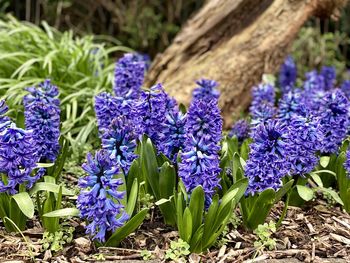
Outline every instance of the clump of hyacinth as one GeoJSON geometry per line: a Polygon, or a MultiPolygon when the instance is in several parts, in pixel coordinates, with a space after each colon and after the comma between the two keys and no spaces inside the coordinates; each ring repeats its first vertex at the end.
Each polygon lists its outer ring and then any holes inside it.
{"type": "Polygon", "coordinates": [[[206,101],[198,98],[193,100],[189,108],[187,120],[185,127],[186,134],[186,138],[181,156],[181,161],[179,164],[179,175],[183,182],[188,193],[191,193],[193,189],[199,185],[201,185],[205,193],[207,207],[209,206],[212,197],[215,192],[215,189],[220,188],[219,179],[220,168],[219,167],[219,157],[218,152],[220,148],[219,143],[221,139],[222,125],[222,120],[220,115],[220,111],[218,107],[218,102],[216,98],[206,101]]]}
{"type": "Polygon", "coordinates": [[[349,100],[350,96],[350,80],[345,80],[340,86],[340,88],[349,100]]]}
{"type": "Polygon", "coordinates": [[[49,80],[47,80],[38,86],[38,88],[31,87],[27,89],[31,94],[24,96],[25,118],[26,129],[32,130],[34,139],[38,148],[38,153],[42,161],[55,161],[60,149],[59,143],[60,129],[60,112],[59,101],[55,96],[59,95],[57,87],[51,84],[49,80]]]}
{"type": "Polygon", "coordinates": [[[146,134],[157,146],[161,140],[160,139],[160,131],[161,127],[165,121],[167,115],[176,108],[176,103],[174,99],[169,97],[169,96],[164,90],[161,84],[156,84],[147,91],[142,91],[137,107],[139,121],[137,122],[141,124],[140,133],[146,134]]]}
{"type": "Polygon", "coordinates": [[[166,114],[165,119],[163,123],[160,128],[161,129],[159,137],[158,150],[164,154],[168,158],[175,164],[179,150],[183,148],[184,143],[185,139],[185,132],[186,114],[183,114],[177,107],[173,110],[166,114]]]}
{"type": "Polygon", "coordinates": [[[218,99],[220,95],[219,91],[216,89],[218,85],[218,84],[216,81],[208,79],[203,79],[196,81],[196,84],[199,86],[193,90],[193,99],[197,99],[206,100],[206,101],[214,99],[218,99]]]}
{"type": "Polygon", "coordinates": [[[80,216],[88,221],[89,223],[86,227],[86,233],[91,235],[94,239],[104,243],[107,232],[112,232],[124,225],[125,222],[129,219],[129,215],[125,212],[124,207],[121,203],[121,199],[123,199],[126,193],[125,191],[120,191],[119,187],[124,184],[121,178],[114,178],[119,173],[118,168],[110,159],[107,153],[101,150],[96,153],[94,158],[89,152],[87,156],[87,162],[81,166],[87,174],[87,176],[80,179],[78,185],[83,189],[79,195],[77,201],[77,207],[80,211],[80,216]]]}
{"type": "Polygon", "coordinates": [[[145,57],[136,53],[127,53],[121,58],[117,61],[114,74],[115,79],[113,88],[116,96],[131,99],[135,99],[139,97],[144,79],[144,75],[147,67],[147,61],[145,61],[145,57]]]}
{"type": "Polygon", "coordinates": [[[295,89],[291,91],[288,91],[290,92],[284,94],[278,103],[278,110],[277,117],[287,123],[289,123],[289,122],[293,116],[298,115],[301,113],[304,103],[302,96],[302,91],[299,89],[295,89]]]}
{"type": "Polygon", "coordinates": [[[335,67],[331,66],[322,66],[320,74],[322,75],[324,79],[324,86],[326,90],[329,90],[333,88],[335,84],[336,80],[336,71],[335,67]]]}
{"type": "Polygon", "coordinates": [[[119,117],[114,119],[108,129],[104,129],[102,137],[102,146],[106,151],[109,155],[109,157],[114,163],[120,167],[125,175],[127,175],[132,162],[137,156],[134,152],[136,148],[136,135],[133,129],[132,123],[124,117],[119,117]]]}
{"type": "Polygon", "coordinates": [[[35,182],[45,173],[45,169],[39,169],[36,174],[32,174],[37,165],[36,164],[39,160],[36,142],[33,135],[33,131],[24,130],[16,127],[15,123],[10,123],[12,124],[0,133],[0,172],[4,175],[0,181],[0,192],[7,192],[11,194],[17,193],[19,189],[19,185],[24,184],[28,189],[32,187],[35,182]]]}
{"type": "Polygon", "coordinates": [[[290,164],[290,173],[293,175],[298,175],[303,176],[311,172],[315,167],[318,163],[319,159],[316,154],[320,147],[320,142],[323,141],[323,134],[320,127],[320,122],[318,118],[310,114],[304,109],[304,112],[298,115],[298,114],[293,115],[289,122],[288,131],[288,141],[287,150],[288,160],[290,164]]]}
{"type": "Polygon", "coordinates": [[[281,89],[283,93],[290,91],[294,86],[296,81],[297,75],[297,68],[295,63],[292,57],[288,56],[282,65],[280,70],[279,77],[279,84],[281,89]]]}
{"type": "Polygon", "coordinates": [[[287,153],[288,132],[285,126],[278,120],[269,120],[265,123],[259,124],[254,130],[252,138],[253,138],[253,143],[251,143],[249,156],[245,168],[245,174],[249,181],[247,190],[247,194],[251,194],[253,195],[261,192],[268,188],[271,188],[276,190],[280,188],[282,184],[281,179],[289,173],[290,165],[287,159],[288,151],[287,153]]]}
{"type": "Polygon", "coordinates": [[[322,144],[321,151],[324,153],[335,153],[338,149],[346,135],[348,131],[349,123],[349,110],[350,104],[344,93],[339,89],[335,89],[335,90],[327,92],[326,95],[321,102],[319,113],[321,127],[324,135],[324,139],[322,140],[322,144]]]}
{"type": "Polygon", "coordinates": [[[106,92],[103,92],[95,96],[95,112],[97,120],[99,130],[108,129],[111,124],[113,119],[124,116],[129,120],[133,120],[135,111],[134,110],[133,105],[136,101],[125,99],[121,97],[116,97],[111,94],[106,92]]]}
{"type": "Polygon", "coordinates": [[[246,139],[249,137],[250,127],[249,123],[244,119],[241,119],[234,123],[229,134],[229,138],[230,137],[236,136],[239,142],[241,143],[246,139]]]}

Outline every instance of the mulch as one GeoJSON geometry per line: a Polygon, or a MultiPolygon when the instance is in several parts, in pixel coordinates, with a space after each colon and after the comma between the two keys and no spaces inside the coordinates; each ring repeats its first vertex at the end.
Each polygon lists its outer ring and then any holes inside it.
{"type": "MultiPolygon", "coordinates": [[[[244,262],[248,263],[257,262],[288,262],[292,263],[299,262],[350,262],[350,215],[341,211],[340,207],[330,207],[322,200],[317,200],[302,209],[297,207],[289,207],[287,214],[281,225],[273,235],[277,242],[277,248],[271,251],[255,248],[256,235],[240,227],[230,230],[225,237],[227,240],[226,244],[219,247],[210,249],[207,253],[199,254],[192,254],[187,258],[187,262],[244,262]]],[[[19,234],[8,234],[2,226],[0,229],[0,262],[29,262],[33,259],[37,262],[72,262],[76,263],[85,262],[95,262],[99,260],[129,262],[135,262],[142,260],[141,251],[146,250],[151,251],[155,260],[148,262],[157,262],[164,261],[165,252],[168,248],[171,240],[175,240],[179,237],[175,230],[163,224],[156,210],[152,210],[150,217],[139,230],[132,234],[122,242],[120,248],[96,247],[83,233],[83,223],[74,220],[70,222],[76,229],[73,242],[65,246],[63,251],[55,254],[48,251],[41,251],[40,241],[43,231],[37,221],[30,222],[31,228],[23,232],[28,242],[19,234]]],[[[283,203],[279,202],[273,209],[269,220],[277,221],[283,208],[283,203]]]]}

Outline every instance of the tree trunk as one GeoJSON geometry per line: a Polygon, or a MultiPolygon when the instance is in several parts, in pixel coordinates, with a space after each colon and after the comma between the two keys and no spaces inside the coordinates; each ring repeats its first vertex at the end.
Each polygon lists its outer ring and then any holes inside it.
{"type": "Polygon", "coordinates": [[[345,5],[346,0],[217,0],[211,0],[187,23],[164,53],[156,57],[147,76],[146,84],[151,85],[157,82],[162,82],[166,90],[180,102],[189,105],[192,90],[195,86],[194,81],[201,78],[213,79],[219,82],[221,94],[220,103],[226,126],[230,124],[233,114],[237,114],[246,108],[250,101],[250,88],[259,82],[263,73],[275,73],[287,54],[291,43],[306,20],[313,15],[322,16],[339,15],[339,9],[345,5]]]}

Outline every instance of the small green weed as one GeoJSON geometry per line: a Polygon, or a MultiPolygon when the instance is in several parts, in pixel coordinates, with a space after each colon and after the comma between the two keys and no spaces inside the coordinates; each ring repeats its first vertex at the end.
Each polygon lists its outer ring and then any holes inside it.
{"type": "Polygon", "coordinates": [[[254,234],[256,234],[258,238],[258,240],[254,242],[254,246],[259,250],[263,250],[265,248],[272,250],[276,248],[276,240],[270,236],[274,233],[276,232],[276,224],[270,220],[269,224],[266,223],[258,225],[258,227],[254,230],[254,234]]]}
{"type": "Polygon", "coordinates": [[[63,244],[68,244],[72,241],[73,237],[74,227],[62,227],[62,229],[61,230],[54,233],[51,233],[46,231],[43,235],[43,239],[41,240],[42,248],[43,251],[50,250],[56,252],[57,252],[63,249],[63,244]]]}
{"type": "Polygon", "coordinates": [[[177,261],[182,260],[184,260],[186,256],[188,256],[190,253],[190,245],[186,242],[181,239],[176,240],[178,241],[171,241],[170,246],[170,247],[166,252],[165,258],[168,259],[177,261]]]}

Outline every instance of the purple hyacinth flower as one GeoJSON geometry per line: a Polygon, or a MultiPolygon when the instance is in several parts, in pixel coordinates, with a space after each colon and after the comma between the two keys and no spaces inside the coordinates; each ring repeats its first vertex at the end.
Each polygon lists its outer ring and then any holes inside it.
{"type": "Polygon", "coordinates": [[[295,85],[296,80],[297,76],[297,68],[292,56],[288,56],[282,65],[280,70],[279,77],[279,84],[283,94],[291,90],[295,85]]]}
{"type": "Polygon", "coordinates": [[[287,124],[294,115],[298,115],[303,111],[304,105],[304,101],[302,97],[302,91],[299,89],[294,89],[294,90],[284,94],[282,98],[279,100],[278,105],[278,110],[277,117],[281,120],[282,120],[287,124]]]}
{"type": "Polygon", "coordinates": [[[193,90],[193,99],[198,99],[205,100],[209,101],[214,99],[216,100],[219,98],[220,94],[218,90],[216,89],[218,85],[218,84],[216,81],[207,79],[203,79],[196,81],[196,84],[199,86],[193,90]]]}
{"type": "Polygon", "coordinates": [[[230,137],[236,136],[239,142],[241,143],[246,139],[249,137],[250,130],[250,126],[248,122],[246,120],[242,119],[234,123],[229,134],[229,138],[230,137]]]}
{"type": "Polygon", "coordinates": [[[344,80],[340,87],[340,88],[344,93],[349,100],[350,98],[350,80],[344,80]]]}
{"type": "Polygon", "coordinates": [[[179,175],[183,182],[189,195],[197,185],[201,185],[205,193],[206,201],[206,207],[209,207],[211,199],[215,192],[215,189],[220,188],[220,183],[219,175],[220,171],[219,164],[219,157],[218,152],[220,148],[219,145],[222,134],[222,120],[220,115],[220,111],[218,107],[218,101],[215,97],[208,101],[206,96],[202,97],[197,96],[193,99],[188,111],[187,121],[185,126],[186,138],[181,156],[181,161],[179,164],[179,175]]]}
{"type": "Polygon", "coordinates": [[[133,100],[128,100],[121,97],[116,97],[111,94],[106,92],[103,92],[95,96],[95,110],[98,126],[100,132],[104,129],[108,129],[111,124],[113,119],[120,117],[124,117],[130,121],[134,121],[136,114],[136,109],[134,105],[137,103],[133,100]]]}
{"type": "Polygon", "coordinates": [[[32,130],[34,139],[38,148],[38,153],[42,162],[48,161],[52,162],[56,160],[60,148],[59,144],[60,130],[60,113],[59,100],[55,97],[58,95],[58,91],[57,87],[52,85],[50,81],[46,80],[45,82],[40,84],[37,88],[31,87],[27,89],[31,93],[24,97],[25,121],[26,129],[32,130]]]}
{"type": "Polygon", "coordinates": [[[125,191],[119,191],[118,188],[123,185],[123,179],[114,177],[118,174],[118,169],[110,159],[107,153],[101,150],[96,153],[94,158],[90,153],[87,156],[87,162],[82,167],[88,175],[80,179],[78,185],[84,189],[79,195],[77,201],[77,207],[80,211],[80,216],[88,221],[89,223],[86,227],[86,233],[91,235],[95,239],[101,242],[105,241],[106,232],[113,232],[118,228],[122,227],[129,218],[129,215],[125,212],[124,207],[121,203],[121,199],[123,199],[126,193],[125,191]]]}
{"type": "Polygon", "coordinates": [[[249,181],[247,192],[247,194],[255,194],[263,191],[268,188],[279,189],[282,185],[281,179],[289,173],[290,165],[287,159],[287,151],[288,131],[285,126],[278,120],[269,120],[265,123],[259,124],[254,130],[252,138],[253,138],[253,142],[250,146],[250,153],[245,168],[245,174],[249,181]]]}
{"type": "Polygon", "coordinates": [[[117,97],[122,97],[126,99],[134,99],[138,98],[141,92],[141,87],[144,81],[144,77],[148,62],[146,61],[144,56],[134,53],[128,53],[121,57],[116,64],[115,71],[115,80],[113,89],[117,97]]]}
{"type": "Polygon", "coordinates": [[[38,85],[38,87],[29,87],[25,89],[30,93],[23,98],[24,105],[29,105],[36,101],[42,102],[59,106],[60,104],[59,98],[58,100],[57,97],[59,93],[57,86],[55,86],[51,84],[51,80],[48,79],[38,85]]]}
{"type": "Polygon", "coordinates": [[[322,144],[321,151],[324,153],[336,153],[343,140],[346,136],[349,129],[349,114],[350,104],[344,93],[339,89],[335,89],[327,92],[321,103],[318,115],[320,119],[321,128],[324,134],[324,138],[322,144]]]}
{"type": "Polygon", "coordinates": [[[253,130],[255,126],[261,123],[264,123],[269,120],[274,118],[276,114],[276,109],[273,104],[265,102],[258,105],[252,106],[250,108],[252,120],[251,121],[252,128],[253,130]]]}
{"type": "Polygon", "coordinates": [[[188,115],[181,113],[177,107],[174,110],[167,113],[164,123],[161,125],[160,130],[159,138],[158,149],[161,152],[174,163],[176,163],[177,156],[179,151],[183,148],[185,140],[185,132],[186,116],[188,115]]]}
{"type": "Polygon", "coordinates": [[[324,86],[326,90],[330,90],[330,89],[334,88],[334,87],[336,80],[336,72],[335,67],[331,66],[330,67],[326,66],[323,66],[320,73],[323,76],[324,80],[324,86]]]}
{"type": "Polygon", "coordinates": [[[125,176],[127,175],[132,162],[137,156],[134,152],[136,148],[136,141],[137,137],[133,129],[132,123],[124,117],[114,118],[108,129],[105,129],[102,136],[102,146],[106,151],[109,155],[109,158],[119,166],[122,170],[125,176]]]}
{"type": "Polygon", "coordinates": [[[176,101],[167,94],[164,90],[161,84],[155,84],[150,90],[146,91],[142,91],[137,107],[138,115],[139,119],[138,123],[141,125],[140,132],[146,134],[152,141],[157,147],[161,141],[160,136],[160,128],[164,123],[166,119],[167,114],[174,110],[176,106],[176,101]]]}
{"type": "Polygon", "coordinates": [[[319,110],[320,104],[326,92],[325,89],[325,83],[324,78],[322,75],[318,74],[316,70],[309,72],[306,75],[306,79],[303,85],[304,89],[302,96],[306,107],[313,111],[317,112],[319,110]]]}
{"type": "Polygon", "coordinates": [[[254,126],[262,122],[264,122],[274,117],[276,110],[274,106],[275,96],[275,89],[273,85],[267,84],[260,84],[257,86],[253,87],[252,92],[252,100],[251,105],[249,109],[252,117],[252,122],[250,123],[254,126]]]}
{"type": "Polygon", "coordinates": [[[3,177],[0,181],[0,192],[7,192],[11,194],[17,194],[19,185],[24,184],[29,190],[33,185],[45,172],[44,168],[39,169],[37,173],[33,175],[33,171],[36,167],[36,163],[39,161],[39,157],[37,153],[37,146],[33,136],[33,132],[19,128],[18,129],[14,123],[10,123],[12,124],[0,133],[0,172],[4,174],[5,178],[3,177]]]}
{"type": "Polygon", "coordinates": [[[298,175],[303,176],[311,172],[315,168],[318,163],[319,159],[316,154],[320,147],[323,140],[323,134],[321,130],[320,119],[305,111],[302,115],[294,114],[289,121],[288,132],[288,141],[287,146],[288,158],[290,165],[290,173],[293,175],[298,175]]]}
{"type": "Polygon", "coordinates": [[[274,105],[275,99],[275,88],[273,85],[269,84],[262,83],[257,86],[253,87],[252,92],[252,103],[251,103],[253,107],[260,104],[265,103],[270,103],[274,105]]]}

